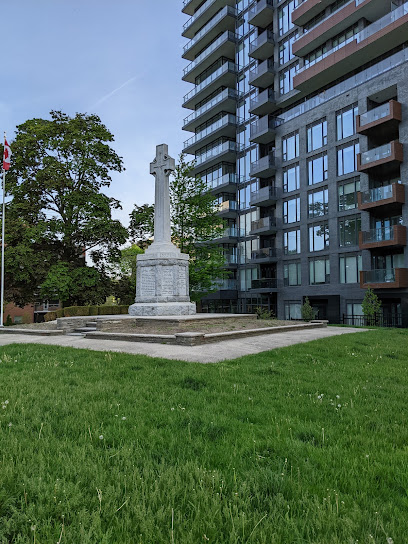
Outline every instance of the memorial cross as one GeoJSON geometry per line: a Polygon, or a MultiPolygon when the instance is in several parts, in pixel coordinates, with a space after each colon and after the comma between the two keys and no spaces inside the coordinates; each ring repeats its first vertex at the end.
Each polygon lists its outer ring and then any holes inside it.
{"type": "Polygon", "coordinates": [[[175,169],[175,160],[168,155],[168,146],[164,144],[156,146],[156,156],[150,165],[150,172],[155,178],[155,205],[154,228],[154,243],[166,244],[171,243],[170,210],[169,181],[169,176],[175,169]]]}

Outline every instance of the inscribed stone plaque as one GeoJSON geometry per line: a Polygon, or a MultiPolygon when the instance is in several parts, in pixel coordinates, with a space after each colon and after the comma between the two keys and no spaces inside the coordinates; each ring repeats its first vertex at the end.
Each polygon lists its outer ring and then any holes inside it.
{"type": "Polygon", "coordinates": [[[188,270],[184,267],[179,267],[178,282],[178,289],[180,293],[185,294],[186,294],[187,290],[186,274],[186,270],[188,270]]]}
{"type": "Polygon", "coordinates": [[[162,295],[165,296],[170,296],[174,294],[174,284],[173,271],[173,267],[164,267],[162,270],[162,295]]]}
{"type": "Polygon", "coordinates": [[[141,276],[142,282],[141,288],[142,296],[156,296],[156,278],[154,269],[149,267],[144,267],[143,271],[141,276]]]}

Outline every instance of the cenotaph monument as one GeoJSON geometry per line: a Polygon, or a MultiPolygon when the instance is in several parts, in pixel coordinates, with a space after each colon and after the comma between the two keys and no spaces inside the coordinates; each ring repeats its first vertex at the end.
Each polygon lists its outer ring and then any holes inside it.
{"type": "Polygon", "coordinates": [[[175,169],[175,160],[168,155],[168,147],[165,143],[156,147],[156,157],[150,165],[150,172],[155,178],[155,205],[154,228],[154,241],[146,250],[144,254],[137,256],[137,279],[135,303],[129,307],[129,315],[134,316],[167,316],[192,315],[196,313],[196,305],[190,302],[189,291],[189,255],[181,253],[179,249],[171,242],[169,176],[175,169]]]}

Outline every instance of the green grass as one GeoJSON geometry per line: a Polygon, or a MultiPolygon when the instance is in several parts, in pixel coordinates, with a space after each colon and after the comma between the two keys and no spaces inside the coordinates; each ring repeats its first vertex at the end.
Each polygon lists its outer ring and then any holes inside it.
{"type": "Polygon", "coordinates": [[[408,458],[407,391],[408,331],[378,330],[317,341],[213,365],[203,365],[137,356],[30,345],[12,345],[0,350],[0,406],[0,454],[0,543],[71,544],[197,543],[340,544],[405,544],[408,540],[408,458]]]}

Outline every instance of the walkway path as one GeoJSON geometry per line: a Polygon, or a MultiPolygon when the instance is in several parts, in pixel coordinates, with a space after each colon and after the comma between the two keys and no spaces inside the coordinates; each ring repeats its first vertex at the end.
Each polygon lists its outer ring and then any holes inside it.
{"type": "Polygon", "coordinates": [[[30,335],[10,334],[4,333],[0,335],[0,346],[11,344],[37,344],[54,345],[100,351],[109,351],[148,355],[154,357],[204,363],[213,363],[228,359],[234,359],[241,356],[258,353],[277,348],[328,337],[366,331],[361,329],[338,327],[327,327],[327,328],[290,332],[286,332],[225,341],[199,346],[182,346],[109,340],[89,339],[78,336],[64,336],[46,337],[30,335]]]}

